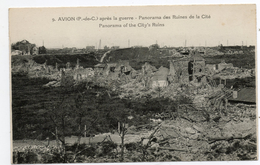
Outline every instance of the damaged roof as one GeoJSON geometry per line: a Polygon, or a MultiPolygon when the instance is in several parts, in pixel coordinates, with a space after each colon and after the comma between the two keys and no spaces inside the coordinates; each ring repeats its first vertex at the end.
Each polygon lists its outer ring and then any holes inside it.
{"type": "Polygon", "coordinates": [[[191,56],[191,59],[197,61],[203,61],[204,59],[200,54],[199,52],[195,52],[195,54],[191,56]]]}
{"type": "Polygon", "coordinates": [[[244,88],[239,91],[238,90],[237,98],[233,98],[232,96],[228,98],[229,101],[234,102],[252,103],[256,103],[256,89],[252,87],[246,87],[248,88],[244,88]]]}

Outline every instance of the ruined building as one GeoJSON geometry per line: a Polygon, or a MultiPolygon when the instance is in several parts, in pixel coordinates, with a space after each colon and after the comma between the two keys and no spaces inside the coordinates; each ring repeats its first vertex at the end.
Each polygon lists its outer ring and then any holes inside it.
{"type": "Polygon", "coordinates": [[[157,72],[155,72],[151,80],[152,80],[152,88],[160,87],[164,87],[168,86],[168,82],[167,78],[169,71],[169,69],[162,66],[161,66],[157,72]]]}
{"type": "Polygon", "coordinates": [[[134,69],[129,65],[129,61],[120,60],[119,62],[115,63],[110,63],[102,64],[102,63],[95,65],[95,72],[99,75],[109,76],[111,79],[115,80],[121,77],[121,75],[124,75],[131,76],[132,72],[134,69]]]}
{"type": "Polygon", "coordinates": [[[34,46],[33,46],[31,50],[31,55],[38,55],[39,51],[38,47],[34,46]]]}
{"type": "Polygon", "coordinates": [[[12,54],[15,55],[37,55],[39,54],[39,50],[37,46],[34,44],[33,44],[26,40],[23,40],[12,44],[11,46],[12,54]]]}
{"type": "Polygon", "coordinates": [[[172,82],[178,82],[183,81],[181,82],[186,82],[190,81],[195,80],[200,77],[204,75],[205,75],[205,59],[202,57],[198,51],[194,51],[190,52],[189,56],[176,60],[171,60],[170,62],[170,66],[169,77],[168,79],[172,82]]]}

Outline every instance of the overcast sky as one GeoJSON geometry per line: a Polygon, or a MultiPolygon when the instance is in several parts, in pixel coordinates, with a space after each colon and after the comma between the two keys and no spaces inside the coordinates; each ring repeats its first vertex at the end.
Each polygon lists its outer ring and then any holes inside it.
{"type": "Polygon", "coordinates": [[[187,46],[215,46],[222,43],[224,45],[241,45],[243,40],[244,45],[255,45],[256,41],[255,5],[217,5],[215,6],[163,6],[153,7],[118,7],[66,8],[58,8],[10,9],[9,13],[10,27],[10,43],[12,43],[25,39],[32,43],[34,43],[38,46],[42,46],[44,40],[44,46],[48,48],[74,47],[81,48],[92,45],[99,46],[99,40],[101,40],[101,47],[108,46],[113,46],[128,47],[128,39],[130,42],[130,46],[137,45],[148,46],[157,42],[159,45],[176,46],[184,46],[185,40],[187,46]],[[86,17],[90,18],[94,17],[99,19],[103,17],[114,17],[133,17],[135,20],[113,20],[103,21],[99,20],[95,21],[81,21],[86,17]],[[130,23],[138,25],[139,23],[152,25],[147,28],[141,27],[129,27],[130,23]],[[128,23],[127,27],[114,27],[106,28],[98,27],[101,25],[123,25],[128,23]],[[140,19],[140,16],[145,17],[160,16],[162,19],[144,20],[140,19]],[[60,18],[75,17],[77,21],[58,21],[60,18]],[[187,19],[172,19],[172,17],[173,15],[180,16],[187,16],[187,19]],[[202,19],[196,19],[196,15],[200,16],[204,15],[210,15],[210,18],[202,19]],[[158,27],[153,27],[152,23],[158,24],[164,24],[164,26],[158,27]],[[171,19],[164,19],[163,16],[169,16],[171,19]],[[190,14],[194,16],[194,19],[189,19],[190,14]],[[78,22],[78,17],[82,18],[78,22]]]}

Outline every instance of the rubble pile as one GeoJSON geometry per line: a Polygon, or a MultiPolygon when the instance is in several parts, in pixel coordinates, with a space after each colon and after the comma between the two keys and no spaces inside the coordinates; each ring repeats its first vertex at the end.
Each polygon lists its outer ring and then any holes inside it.
{"type": "Polygon", "coordinates": [[[187,83],[172,83],[165,87],[161,88],[150,88],[145,86],[144,83],[140,82],[136,82],[135,80],[131,80],[129,83],[121,85],[120,87],[122,91],[120,94],[120,98],[126,98],[137,99],[148,96],[148,95],[152,97],[152,98],[156,98],[160,97],[169,98],[173,100],[175,100],[177,96],[181,95],[189,98],[195,101],[193,102],[195,103],[204,103],[205,101],[205,97],[207,97],[222,90],[222,88],[220,87],[213,87],[206,83],[205,84],[193,82],[187,83]]]}
{"type": "MultiPolygon", "coordinates": [[[[132,143],[141,141],[142,147],[146,147],[147,152],[151,154],[149,158],[148,156],[144,161],[165,161],[163,156],[168,155],[167,161],[207,161],[216,160],[220,161],[223,160],[227,161],[242,160],[257,160],[256,130],[255,106],[249,106],[240,104],[242,105],[229,105],[226,115],[220,116],[218,120],[210,119],[209,121],[197,120],[192,121],[187,118],[195,116],[185,113],[172,120],[165,120],[152,130],[145,133],[147,134],[137,132],[135,133],[140,135],[131,135],[131,141],[127,141],[127,143],[132,143]],[[244,116],[241,118],[237,119],[233,116],[244,116]]],[[[143,157],[139,150],[135,150],[135,156],[143,157]]],[[[196,118],[203,118],[203,115],[198,114],[196,118]]],[[[209,110],[208,114],[215,113],[210,111],[209,110]]],[[[129,154],[133,154],[132,150],[129,154]]],[[[190,108],[189,111],[193,111],[190,108]]]]}
{"type": "Polygon", "coordinates": [[[205,52],[207,52],[203,55],[208,56],[213,56],[220,55],[224,55],[224,53],[219,51],[215,49],[209,48],[205,48],[205,52]]]}
{"type": "MultiPolygon", "coordinates": [[[[67,80],[64,82],[69,82],[75,85],[81,82],[91,82],[98,86],[107,88],[113,91],[120,91],[119,96],[121,98],[138,99],[143,97],[150,96],[153,98],[162,97],[174,100],[178,94],[191,98],[194,103],[198,103],[205,104],[208,96],[215,92],[219,91],[223,87],[218,87],[214,81],[215,78],[226,79],[243,78],[252,76],[252,71],[227,65],[227,67],[222,67],[223,69],[216,70],[214,65],[211,66],[211,74],[207,73],[205,69],[205,60],[196,52],[192,52],[189,58],[183,58],[176,61],[170,61],[170,69],[162,67],[158,69],[147,62],[143,65],[141,70],[135,70],[129,65],[129,61],[124,61],[122,60],[117,63],[101,63],[96,65],[94,69],[90,68],[82,68],[77,59],[77,64],[75,68],[71,67],[69,61],[66,65],[66,68],[62,68],[58,69],[58,66],[54,67],[46,65],[46,61],[44,64],[38,64],[30,60],[22,64],[13,65],[13,71],[27,70],[29,77],[44,77],[50,80],[50,82],[44,85],[45,88],[62,86],[61,80],[67,80]],[[192,71],[191,67],[194,67],[192,71]]],[[[223,62],[218,65],[223,65],[227,63],[223,62]]]]}
{"type": "Polygon", "coordinates": [[[230,68],[226,68],[222,70],[214,75],[214,78],[229,79],[242,78],[251,77],[253,71],[249,69],[243,69],[236,67],[232,67],[230,68]]]}
{"type": "MultiPolygon", "coordinates": [[[[226,79],[253,77],[255,73],[254,70],[233,67],[233,63],[226,63],[223,61],[219,64],[206,64],[205,60],[201,55],[202,51],[205,56],[223,55],[224,54],[216,49],[206,48],[199,51],[190,51],[190,55],[183,57],[180,53],[175,50],[169,51],[169,55],[174,56],[182,56],[182,58],[168,60],[170,64],[168,68],[162,66],[158,68],[146,62],[139,71],[132,68],[127,60],[121,60],[117,62],[110,62],[108,55],[112,52],[107,52],[102,58],[100,63],[91,68],[83,68],[79,63],[79,59],[77,59],[77,64],[73,69],[68,61],[65,68],[58,68],[57,62],[55,67],[47,65],[46,61],[42,64],[38,64],[31,59],[21,61],[12,63],[12,73],[24,73],[31,78],[46,78],[51,81],[41,87],[48,88],[63,86],[68,88],[82,83],[87,89],[92,88],[101,87],[103,91],[97,91],[95,97],[105,96],[101,94],[106,91],[109,99],[118,98],[131,100],[135,103],[142,103],[144,106],[142,116],[138,116],[137,110],[139,105],[131,107],[131,114],[133,110],[132,122],[139,123],[140,120],[150,124],[127,127],[125,138],[125,161],[140,161],[144,162],[155,161],[177,161],[242,160],[257,160],[256,121],[256,111],[255,100],[251,101],[249,98],[255,89],[243,90],[230,88],[226,88],[226,79]],[[152,105],[154,109],[150,110],[147,104],[149,99],[154,99],[152,103],[158,103],[159,106],[152,105]],[[215,83],[216,78],[220,80],[219,86],[215,83]],[[247,98],[239,98],[239,94],[247,98]],[[232,95],[233,100],[229,99],[232,95]],[[242,102],[240,105],[236,102],[242,102]],[[247,103],[252,105],[241,104],[247,103]]],[[[119,52],[115,52],[114,58],[122,54],[119,52]]],[[[118,153],[123,145],[115,152],[118,153]]],[[[126,52],[131,50],[125,49],[126,52]]]]}

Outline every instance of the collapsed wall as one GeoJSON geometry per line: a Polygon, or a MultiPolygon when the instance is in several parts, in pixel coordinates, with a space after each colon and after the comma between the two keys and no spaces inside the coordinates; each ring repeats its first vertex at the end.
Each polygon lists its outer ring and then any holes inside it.
{"type": "Polygon", "coordinates": [[[157,72],[155,72],[151,80],[152,82],[152,83],[151,87],[153,88],[160,87],[164,87],[168,86],[168,82],[167,78],[169,71],[169,69],[164,67],[160,67],[157,72]]]}

